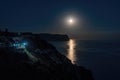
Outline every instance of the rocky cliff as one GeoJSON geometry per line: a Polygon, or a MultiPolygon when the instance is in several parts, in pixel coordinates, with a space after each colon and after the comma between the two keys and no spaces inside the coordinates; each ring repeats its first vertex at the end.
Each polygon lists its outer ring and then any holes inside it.
{"type": "Polygon", "coordinates": [[[11,47],[0,47],[0,72],[1,76],[0,79],[4,79],[4,80],[8,79],[15,80],[50,80],[94,80],[92,76],[92,72],[82,67],[78,66],[72,64],[70,60],[69,60],[64,56],[59,53],[55,48],[55,47],[43,40],[39,40],[39,38],[26,38],[28,39],[24,39],[28,42],[28,45],[23,48],[17,49],[19,48],[11,47]]]}
{"type": "Polygon", "coordinates": [[[44,40],[51,41],[68,41],[69,39],[70,38],[66,35],[58,34],[46,34],[43,33],[39,34],[34,34],[36,35],[40,38],[44,40]]]}

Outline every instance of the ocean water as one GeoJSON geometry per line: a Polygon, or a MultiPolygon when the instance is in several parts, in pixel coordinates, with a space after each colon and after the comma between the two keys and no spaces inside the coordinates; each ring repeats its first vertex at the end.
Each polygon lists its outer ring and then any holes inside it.
{"type": "Polygon", "coordinates": [[[76,64],[84,67],[92,71],[93,75],[93,76],[95,79],[96,80],[120,80],[120,41],[118,40],[75,40],[71,39],[71,40],[64,42],[49,42],[51,43],[56,47],[59,52],[61,52],[61,54],[65,55],[67,58],[71,60],[73,64],[76,64]]]}

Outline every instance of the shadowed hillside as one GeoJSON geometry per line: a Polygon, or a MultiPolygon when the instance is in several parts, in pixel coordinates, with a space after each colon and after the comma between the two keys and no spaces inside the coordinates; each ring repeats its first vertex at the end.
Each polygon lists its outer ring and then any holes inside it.
{"type": "MultiPolygon", "coordinates": [[[[7,47],[9,46],[1,47],[0,48],[0,65],[1,80],[2,78],[5,80],[9,78],[9,79],[14,80],[34,80],[94,80],[92,76],[92,72],[82,67],[77,66],[72,64],[70,60],[69,60],[64,56],[59,53],[55,48],[55,47],[43,40],[38,39],[40,38],[34,37],[35,38],[28,37],[30,38],[24,38],[25,41],[29,44],[24,47],[19,47],[17,48],[13,46],[7,47]]],[[[8,38],[5,38],[8,40],[8,44],[7,42],[8,46],[10,42],[8,38]]],[[[2,42],[6,45],[5,41],[2,42]]]]}

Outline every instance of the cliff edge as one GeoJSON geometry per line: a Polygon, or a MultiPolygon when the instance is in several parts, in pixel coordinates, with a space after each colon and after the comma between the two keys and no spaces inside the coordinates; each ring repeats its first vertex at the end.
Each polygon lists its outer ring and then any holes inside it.
{"type": "Polygon", "coordinates": [[[64,56],[59,53],[55,48],[55,47],[43,40],[38,39],[40,38],[34,37],[36,38],[27,38],[20,41],[27,41],[27,44],[20,45],[16,45],[13,43],[16,43],[13,40],[11,44],[11,40],[7,39],[7,42],[6,41],[2,41],[2,43],[4,43],[8,45],[13,44],[15,45],[13,46],[8,46],[0,47],[0,70],[1,76],[0,78],[5,80],[9,79],[14,80],[34,80],[94,80],[94,79],[90,70],[88,70],[83,67],[77,66],[72,64],[70,60],[69,60],[64,56]]]}

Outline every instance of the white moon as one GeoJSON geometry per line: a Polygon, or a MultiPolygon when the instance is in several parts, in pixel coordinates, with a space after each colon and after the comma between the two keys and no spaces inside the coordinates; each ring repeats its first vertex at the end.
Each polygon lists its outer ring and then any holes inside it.
{"type": "Polygon", "coordinates": [[[73,18],[69,19],[69,23],[72,24],[73,23],[73,19],[71,19],[73,18]]]}
{"type": "Polygon", "coordinates": [[[75,22],[74,18],[71,17],[67,19],[67,24],[69,25],[73,25],[75,22]]]}
{"type": "Polygon", "coordinates": [[[74,28],[80,25],[78,24],[81,23],[79,19],[78,21],[79,17],[78,15],[78,17],[74,15],[70,15],[69,17],[69,15],[64,18],[64,23],[65,27],[72,28],[74,28]]]}

